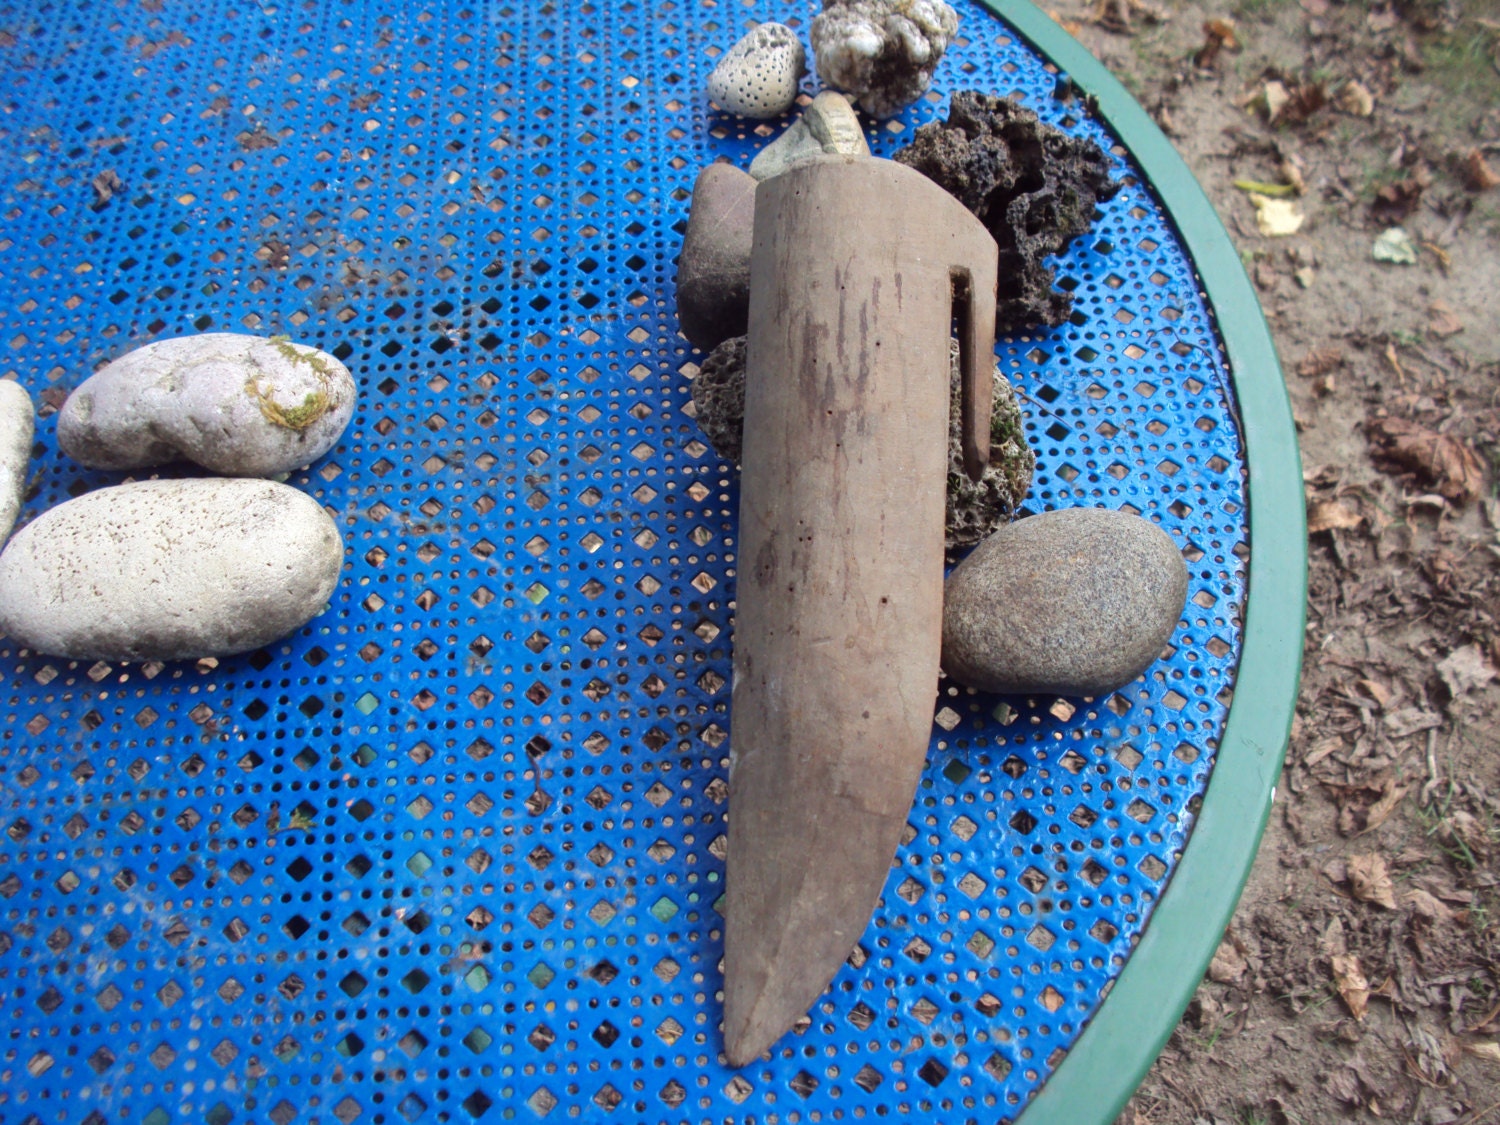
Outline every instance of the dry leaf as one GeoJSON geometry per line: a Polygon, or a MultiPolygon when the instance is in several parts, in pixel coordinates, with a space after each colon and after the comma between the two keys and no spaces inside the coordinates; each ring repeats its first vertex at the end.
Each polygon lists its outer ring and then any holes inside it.
{"type": "Polygon", "coordinates": [[[1470,1055],[1496,1063],[1500,1063],[1500,1044],[1494,1041],[1466,1042],[1463,1049],[1470,1055]]]}
{"type": "Polygon", "coordinates": [[[1334,753],[1343,749],[1345,744],[1341,736],[1332,735],[1321,739],[1310,748],[1304,760],[1304,765],[1310,768],[1334,753]]]}
{"type": "Polygon", "coordinates": [[[98,211],[103,209],[113,197],[115,192],[123,188],[123,183],[116,172],[111,169],[107,169],[94,176],[91,185],[96,199],[91,205],[91,210],[98,211]]]}
{"type": "Polygon", "coordinates": [[[1290,95],[1285,85],[1281,82],[1275,80],[1266,82],[1261,93],[1266,109],[1268,121],[1274,123],[1290,100],[1290,95]]]}
{"type": "Polygon", "coordinates": [[[1409,1050],[1405,1050],[1408,1073],[1428,1086],[1441,1087],[1450,1086],[1455,1079],[1450,1069],[1458,1060],[1462,1052],[1456,1040],[1445,1035],[1443,1042],[1420,1025],[1409,1028],[1409,1050]]]}
{"type": "Polygon", "coordinates": [[[1397,909],[1393,885],[1384,859],[1377,854],[1371,853],[1347,858],[1347,871],[1351,890],[1355,898],[1391,910],[1397,909]]]}
{"type": "Polygon", "coordinates": [[[1414,888],[1404,893],[1401,899],[1402,904],[1419,916],[1435,922],[1451,921],[1455,914],[1446,904],[1429,892],[1420,888],[1414,888]]]}
{"type": "Polygon", "coordinates": [[[1334,954],[1330,959],[1335,986],[1351,1015],[1357,1020],[1363,1020],[1367,1009],[1371,989],[1361,967],[1357,956],[1348,954],[1334,954]]]}
{"type": "Polygon", "coordinates": [[[1386,733],[1391,739],[1400,739],[1430,729],[1434,729],[1442,725],[1442,717],[1437,713],[1413,706],[1401,709],[1386,716],[1384,722],[1386,733]]]}
{"type": "Polygon", "coordinates": [[[1475,148],[1469,151],[1464,160],[1463,167],[1465,181],[1469,189],[1477,192],[1488,190],[1500,184],[1500,177],[1487,163],[1480,149],[1475,148]]]}
{"type": "Polygon", "coordinates": [[[1195,54],[1193,60],[1194,66],[1199,69],[1209,69],[1224,49],[1235,49],[1239,46],[1233,21],[1225,18],[1216,18],[1204,23],[1203,28],[1205,43],[1195,54]]]}
{"type": "Polygon", "coordinates": [[[1464,325],[1449,305],[1441,300],[1436,300],[1429,307],[1430,320],[1427,330],[1435,336],[1448,337],[1464,330],[1464,325]]]}
{"type": "Polygon", "coordinates": [[[1387,707],[1393,697],[1391,691],[1384,685],[1372,679],[1363,678],[1358,681],[1358,686],[1383,710],[1387,707]]]}
{"type": "Polygon", "coordinates": [[[1364,826],[1360,830],[1361,835],[1377,828],[1388,819],[1408,791],[1408,787],[1398,786],[1392,784],[1380,799],[1370,806],[1366,813],[1364,826]]]}
{"type": "Polygon", "coordinates": [[[1393,417],[1379,417],[1370,422],[1368,429],[1377,457],[1404,471],[1414,472],[1426,483],[1433,485],[1447,499],[1462,503],[1477,497],[1484,489],[1484,464],[1468,443],[1450,434],[1441,434],[1404,419],[1393,417]]]}
{"type": "Polygon", "coordinates": [[[1321,935],[1319,940],[1321,952],[1326,956],[1344,955],[1347,951],[1347,944],[1341,920],[1336,915],[1329,923],[1321,935]]]}
{"type": "Polygon", "coordinates": [[[1297,124],[1304,122],[1328,102],[1326,87],[1322,82],[1297,83],[1287,91],[1288,96],[1277,114],[1273,115],[1271,119],[1272,123],[1297,124]]]}
{"type": "Polygon", "coordinates": [[[1343,365],[1345,357],[1341,349],[1334,347],[1312,349],[1306,354],[1296,367],[1296,374],[1301,377],[1312,378],[1322,376],[1343,365]]]}
{"type": "Polygon", "coordinates": [[[1418,254],[1416,246],[1407,232],[1399,227],[1391,227],[1376,238],[1372,244],[1371,255],[1373,260],[1392,264],[1415,265],[1418,261],[1418,254]]]}
{"type": "Polygon", "coordinates": [[[1487,685],[1497,674],[1478,644],[1469,644],[1455,650],[1436,665],[1437,669],[1452,698],[1458,698],[1470,690],[1487,685]]]}
{"type": "Polygon", "coordinates": [[[1243,977],[1248,968],[1248,962],[1231,941],[1224,940],[1220,943],[1210,963],[1208,970],[1208,977],[1215,982],[1225,984],[1234,984],[1243,977]]]}
{"type": "Polygon", "coordinates": [[[1306,216],[1292,200],[1271,198],[1256,192],[1250,192],[1246,196],[1256,209],[1256,220],[1259,231],[1264,237],[1286,237],[1299,231],[1305,222],[1306,216]]]}
{"type": "Polygon", "coordinates": [[[1309,503],[1307,512],[1308,532],[1312,534],[1333,529],[1346,530],[1356,528],[1362,523],[1362,516],[1345,505],[1342,501],[1332,500],[1322,500],[1309,503]]]}
{"type": "Polygon", "coordinates": [[[1446,845],[1462,849],[1478,860],[1483,860],[1489,852],[1489,833],[1476,817],[1465,810],[1457,809],[1450,812],[1439,823],[1436,834],[1438,839],[1446,845]]]}
{"type": "Polygon", "coordinates": [[[1378,190],[1371,206],[1372,215],[1383,222],[1394,225],[1404,220],[1419,206],[1422,194],[1431,182],[1431,177],[1424,167],[1420,167],[1402,180],[1386,185],[1378,190]]]}
{"type": "Polygon", "coordinates": [[[1335,107],[1348,114],[1363,117],[1371,116],[1374,109],[1374,99],[1368,88],[1356,81],[1350,81],[1343,86],[1335,99],[1335,107]]]}

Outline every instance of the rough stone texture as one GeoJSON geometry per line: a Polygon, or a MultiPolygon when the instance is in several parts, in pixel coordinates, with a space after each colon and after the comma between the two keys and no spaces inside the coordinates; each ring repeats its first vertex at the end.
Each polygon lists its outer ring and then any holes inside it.
{"type": "Polygon", "coordinates": [[[800,78],[807,71],[805,51],[795,32],[784,24],[769,22],[758,25],[739,40],[720,60],[708,77],[706,85],[709,98],[727,112],[751,118],[773,118],[785,112],[795,103],[800,78]]]}
{"type": "Polygon", "coordinates": [[[313,462],[336,444],[353,414],[356,384],[348,369],[334,357],[316,349],[282,340],[227,333],[212,333],[153,342],[120,357],[83,382],[68,398],[58,416],[59,447],[80,463],[93,468],[129,470],[185,459],[217,473],[235,476],[277,476],[313,462]]]}
{"type": "MultiPolygon", "coordinates": [[[[963,468],[960,402],[961,396],[957,341],[951,343],[951,387],[945,542],[948,550],[970,547],[1009,521],[1029,490],[1036,458],[1025,441],[1021,415],[1013,389],[997,365],[994,375],[990,465],[979,482],[970,481],[963,468]]],[[[705,360],[691,386],[697,422],[717,453],[732,464],[741,460],[744,416],[746,344],[745,336],[723,341],[705,360]]]]}
{"type": "Polygon", "coordinates": [[[851,94],[863,110],[879,118],[889,117],[916,100],[928,89],[933,73],[960,24],[955,10],[941,0],[824,0],[824,10],[813,20],[810,33],[819,77],[827,84],[851,94]]]}
{"type": "Polygon", "coordinates": [[[737,465],[741,459],[744,415],[747,337],[742,335],[724,341],[717,346],[703,362],[691,388],[697,422],[716,452],[727,461],[737,465]]]}
{"type": "Polygon", "coordinates": [[[747,328],[756,180],[740,169],[717,162],[702,169],[695,183],[688,224],[678,265],[677,294],[679,321],[684,335],[699,348],[707,351],[729,337],[745,334],[747,328]]]}
{"type": "Polygon", "coordinates": [[[0,379],[0,545],[8,538],[20,510],[26,484],[35,427],[34,407],[28,392],[15,381],[0,379]]]}
{"type": "Polygon", "coordinates": [[[896,152],[892,158],[918,170],[948,190],[984,222],[1000,248],[997,331],[1004,335],[1042,324],[1055,327],[1066,320],[1072,309],[1072,295],[1053,289],[1054,272],[1043,260],[1062,251],[1075,237],[1087,231],[1098,216],[1097,203],[1113,197],[1121,185],[1109,178],[1109,156],[1092,141],[1074,138],[1043,122],[1016,100],[989,96],[973,91],[957,91],[952,97],[948,120],[920,126],[910,145],[896,152]]]}
{"type": "Polygon", "coordinates": [[[81,660],[132,661],[190,659],[251,651],[290,633],[324,610],[339,578],[344,552],[336,525],[315,500],[296,489],[266,480],[208,478],[136,482],[95,491],[51,509],[19,531],[0,556],[0,630],[18,645],[39,653],[81,660]]]}
{"type": "Polygon", "coordinates": [[[824,91],[815,97],[801,117],[755,157],[749,168],[750,176],[762,181],[773,177],[804,161],[828,155],[853,156],[870,156],[870,150],[858,117],[848,99],[835,91],[824,91]]]}
{"type": "Polygon", "coordinates": [[[945,536],[947,550],[972,547],[1010,521],[1030,489],[1036,458],[1025,439],[1022,417],[1014,389],[997,364],[994,372],[990,438],[990,463],[979,482],[972,481],[964,470],[961,423],[961,384],[957,341],[951,343],[951,384],[945,536]]]}
{"type": "Polygon", "coordinates": [[[1000,693],[1099,697],[1130,682],[1158,658],[1181,616],[1187,589],[1187,569],[1173,539],[1151,522],[1129,514],[1100,509],[1077,508],[1046,513],[1016,521],[989,537],[950,574],[945,588],[943,666],[952,678],[973,688],[1000,693]]]}

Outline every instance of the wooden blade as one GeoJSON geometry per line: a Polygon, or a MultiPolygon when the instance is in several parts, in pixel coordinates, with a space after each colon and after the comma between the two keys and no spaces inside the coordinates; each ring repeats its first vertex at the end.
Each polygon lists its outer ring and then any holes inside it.
{"type": "Polygon", "coordinates": [[[953,268],[972,278],[973,316],[992,324],[996,246],[977,220],[924,176],[883,160],[834,161],[809,164],[761,184],[758,188],[752,273],[736,615],[725,952],[725,1042],[730,1064],[741,1065],[761,1054],[811,1006],[859,939],[879,898],[919,780],[930,733],[941,639],[942,565],[953,268]]]}

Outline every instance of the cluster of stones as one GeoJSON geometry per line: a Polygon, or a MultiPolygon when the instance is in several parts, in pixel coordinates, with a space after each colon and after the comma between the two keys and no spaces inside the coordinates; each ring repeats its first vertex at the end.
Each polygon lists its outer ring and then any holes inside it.
{"type": "MultiPolygon", "coordinates": [[[[93,491],[41,514],[15,534],[0,556],[0,630],[21,648],[71,659],[130,661],[190,659],[251,651],[295,631],[326,608],[343,566],[343,545],[334,521],[312,497],[277,480],[332,450],[352,416],[356,395],[355,378],[335,356],[281,339],[218,333],[151,343],[116,359],[77,387],[58,412],[58,444],[65,453],[89,469],[138,470],[182,460],[223,476],[133,481],[93,491]]],[[[8,532],[20,506],[34,425],[30,397],[15,383],[0,383],[0,532],[8,532]]]]}
{"type": "MultiPolygon", "coordinates": [[[[824,0],[823,11],[813,19],[810,36],[820,80],[847,95],[874,117],[889,117],[916,100],[931,84],[932,75],[958,29],[958,14],[943,0],[824,0]]],[[[707,81],[708,96],[724,111],[751,118],[774,118],[788,111],[796,100],[801,77],[806,73],[806,54],[795,32],[781,23],[763,23],[749,31],[719,61],[707,81]]]]}
{"type": "MultiPolygon", "coordinates": [[[[1181,617],[1189,577],[1172,538],[1147,519],[1103,509],[1052,511],[1011,523],[1030,488],[1034,465],[1015,392],[997,366],[994,376],[991,465],[978,483],[963,473],[958,410],[951,411],[946,536],[949,551],[978,546],[952,571],[945,588],[943,660],[946,672],[961,684],[996,693],[1097,697],[1136,679],[1161,653],[1181,617]]],[[[682,333],[706,354],[692,387],[696,419],[718,454],[738,463],[743,433],[751,250],[757,184],[810,161],[859,159],[871,155],[852,100],[873,117],[892,115],[924,93],[958,20],[942,0],[827,0],[810,33],[821,80],[840,91],[826,90],[743,171],[722,161],[704,168],[696,181],[678,269],[678,310],[682,333]]],[[[949,120],[921,127],[912,144],[894,156],[939,183],[986,223],[1002,251],[996,327],[1002,335],[1064,320],[1072,309],[1070,296],[1052,289],[1053,272],[1044,262],[1093,225],[1099,203],[1117,192],[1104,151],[1047,125],[1017,102],[963,90],[952,95],[949,120]]],[[[794,32],[779,24],[761,24],[725,54],[709,81],[709,96],[727,112],[760,118],[777,117],[795,104],[806,58],[794,32]]],[[[951,377],[955,405],[959,394],[956,345],[951,377]]]]}

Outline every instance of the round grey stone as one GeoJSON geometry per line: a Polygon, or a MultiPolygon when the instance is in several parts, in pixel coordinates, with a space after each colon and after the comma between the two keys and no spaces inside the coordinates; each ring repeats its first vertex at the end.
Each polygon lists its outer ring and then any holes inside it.
{"type": "Polygon", "coordinates": [[[952,678],[973,688],[1005,694],[1044,694],[1098,697],[1131,682],[1159,657],[1180,618],[1185,603],[1188,575],[1180,553],[1170,536],[1146,519],[1110,510],[1077,508],[1031,516],[1006,526],[980,544],[949,576],[945,589],[942,665],[952,678]]]}
{"type": "Polygon", "coordinates": [[[154,341],[120,357],[83,382],[65,402],[58,419],[58,442],[67,454],[90,468],[126,470],[148,467],[181,459],[225,475],[274,477],[311,463],[335,446],[353,414],[356,386],[349,370],[331,354],[285,340],[226,333],[154,341]]]}
{"type": "Polygon", "coordinates": [[[7,538],[20,511],[27,479],[35,426],[34,407],[29,393],[14,380],[0,380],[0,545],[7,538]]]}
{"type": "Polygon", "coordinates": [[[695,345],[706,352],[724,340],[747,332],[756,180],[747,173],[726,163],[714,163],[704,168],[696,179],[677,274],[677,306],[682,333],[695,345]]]}
{"type": "Polygon", "coordinates": [[[206,478],[136,482],[97,490],[49,510],[18,532],[0,556],[0,630],[19,646],[44,654],[82,660],[129,661],[192,659],[251,651],[294,631],[325,609],[343,566],[343,545],[333,520],[312,497],[288,486],[265,480],[206,478]]]}

